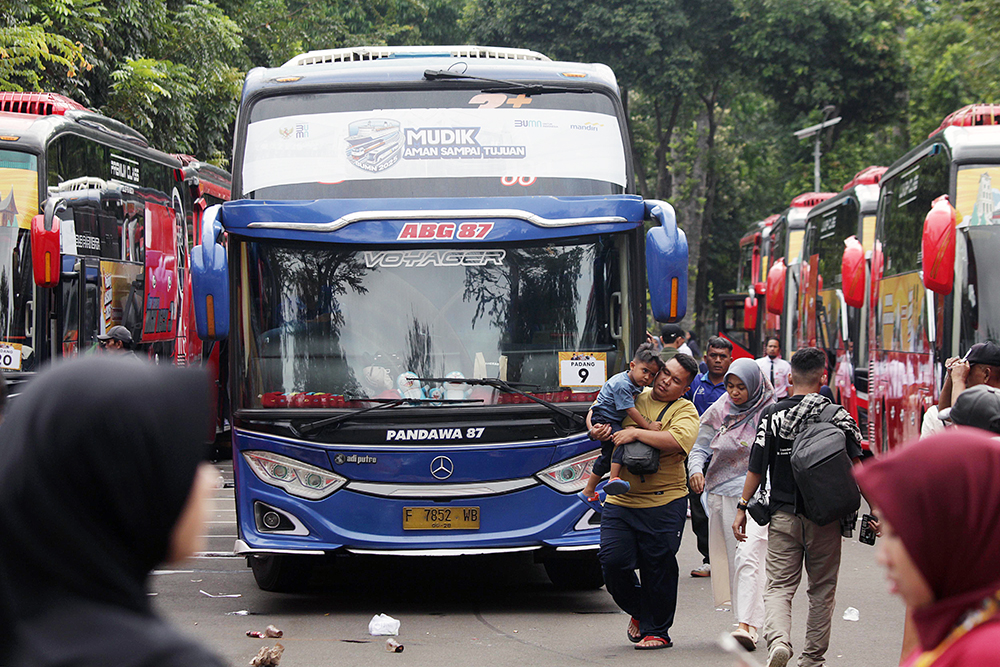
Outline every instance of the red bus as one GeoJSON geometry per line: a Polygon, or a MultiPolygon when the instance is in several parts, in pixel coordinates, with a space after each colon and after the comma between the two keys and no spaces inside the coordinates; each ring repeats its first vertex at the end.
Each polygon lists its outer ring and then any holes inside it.
{"type": "Polygon", "coordinates": [[[763,313],[766,262],[764,246],[770,232],[770,227],[779,216],[775,214],[752,224],[749,230],[739,241],[739,265],[736,292],[718,296],[718,333],[734,343],[734,358],[755,356],[761,353],[761,334],[764,322],[759,321],[758,314],[763,313]]]}
{"type": "Polygon", "coordinates": [[[200,363],[207,350],[195,333],[191,311],[188,253],[200,233],[201,212],[209,205],[229,200],[230,174],[186,156],[169,155],[149,147],[144,136],[117,121],[91,111],[65,97],[49,93],[0,93],[0,369],[15,382],[52,359],[78,354],[94,347],[96,336],[119,324],[129,328],[138,354],[179,364],[200,363]]]}
{"type": "Polygon", "coordinates": [[[945,359],[965,353],[973,343],[1000,339],[1000,300],[990,297],[986,286],[1000,284],[1000,174],[1000,105],[970,105],[949,115],[929,138],[891,165],[882,178],[870,275],[872,307],[868,319],[870,435],[871,450],[881,453],[918,436],[924,412],[937,401],[945,359]]]}
{"type": "Polygon", "coordinates": [[[836,400],[848,409],[865,432],[867,421],[867,332],[868,310],[865,271],[866,256],[873,248],[880,179],[887,167],[872,166],[861,171],[835,196],[813,207],[808,213],[804,234],[798,298],[798,327],[795,333],[794,347],[813,346],[823,348],[836,361],[828,382],[836,400]]]}
{"type": "Polygon", "coordinates": [[[771,226],[764,245],[763,270],[766,274],[765,297],[767,315],[764,319],[761,343],[772,337],[779,338],[783,357],[787,359],[796,348],[794,335],[797,325],[798,292],[800,288],[799,273],[802,245],[807,215],[814,206],[832,197],[835,193],[810,193],[801,194],[792,200],[789,207],[780,214],[771,226]]]}

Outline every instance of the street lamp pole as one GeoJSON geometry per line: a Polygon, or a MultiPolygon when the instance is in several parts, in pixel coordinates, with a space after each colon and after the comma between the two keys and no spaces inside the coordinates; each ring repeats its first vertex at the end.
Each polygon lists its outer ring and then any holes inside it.
{"type": "Polygon", "coordinates": [[[820,143],[823,129],[835,125],[841,121],[842,117],[836,117],[828,120],[830,114],[835,111],[835,106],[829,105],[823,108],[824,119],[822,123],[804,128],[793,133],[797,138],[802,139],[815,136],[814,149],[813,153],[814,159],[814,191],[819,193],[821,184],[820,161],[821,154],[820,143]]]}

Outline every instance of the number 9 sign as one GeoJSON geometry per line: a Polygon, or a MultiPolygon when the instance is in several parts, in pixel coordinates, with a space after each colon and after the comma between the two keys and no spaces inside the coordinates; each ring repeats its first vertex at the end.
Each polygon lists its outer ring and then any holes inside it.
{"type": "Polygon", "coordinates": [[[606,364],[606,353],[574,352],[559,352],[559,378],[560,386],[567,387],[600,387],[607,379],[606,364]]]}
{"type": "Polygon", "coordinates": [[[0,369],[18,371],[21,369],[21,352],[19,348],[15,346],[7,344],[0,344],[0,369]]]}

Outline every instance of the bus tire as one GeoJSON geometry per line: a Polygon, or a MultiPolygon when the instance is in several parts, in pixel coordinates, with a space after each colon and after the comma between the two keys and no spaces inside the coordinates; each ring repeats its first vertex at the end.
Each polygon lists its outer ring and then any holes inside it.
{"type": "Polygon", "coordinates": [[[249,564],[252,570],[255,581],[260,589],[269,592],[298,592],[304,589],[309,582],[315,565],[315,558],[311,557],[280,554],[254,554],[249,557],[249,564]]]}
{"type": "Polygon", "coordinates": [[[555,587],[564,590],[594,590],[604,586],[604,581],[600,563],[595,552],[594,556],[583,558],[550,558],[545,560],[543,564],[547,575],[555,587]]]}

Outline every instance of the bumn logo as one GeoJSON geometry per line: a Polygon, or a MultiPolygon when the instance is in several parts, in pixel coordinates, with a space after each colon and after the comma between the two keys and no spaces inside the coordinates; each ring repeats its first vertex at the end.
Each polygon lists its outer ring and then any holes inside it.
{"type": "Polygon", "coordinates": [[[402,148],[400,124],[396,121],[385,119],[369,119],[352,122],[348,128],[349,134],[346,140],[349,145],[346,154],[349,160],[360,169],[371,172],[381,172],[393,166],[400,158],[402,148]]]}

